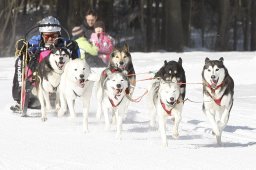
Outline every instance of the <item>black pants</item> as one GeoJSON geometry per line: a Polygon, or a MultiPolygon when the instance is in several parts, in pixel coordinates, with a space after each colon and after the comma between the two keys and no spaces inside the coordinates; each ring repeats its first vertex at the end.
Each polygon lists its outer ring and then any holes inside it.
{"type": "MultiPolygon", "coordinates": [[[[15,70],[13,79],[12,94],[13,99],[19,103],[20,103],[21,97],[22,78],[22,61],[20,57],[18,57],[15,62],[15,70]]],[[[38,101],[37,97],[31,94],[30,96],[31,96],[29,100],[29,107],[37,108],[40,107],[40,103],[38,107],[38,105],[39,101],[38,101]]]]}
{"type": "Polygon", "coordinates": [[[15,70],[13,79],[12,94],[13,99],[19,103],[20,103],[21,92],[22,80],[22,64],[21,64],[22,62],[20,58],[18,57],[15,62],[15,70]]]}

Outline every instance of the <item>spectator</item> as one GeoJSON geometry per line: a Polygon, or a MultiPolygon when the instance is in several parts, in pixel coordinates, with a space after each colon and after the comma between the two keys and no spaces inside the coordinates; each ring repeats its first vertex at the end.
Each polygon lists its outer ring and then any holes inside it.
{"type": "Polygon", "coordinates": [[[95,33],[92,33],[90,40],[91,42],[97,46],[99,50],[98,51],[98,55],[107,66],[109,63],[110,54],[112,53],[113,49],[113,41],[114,41],[112,37],[105,32],[105,25],[103,21],[96,21],[94,25],[95,33]]]}
{"type": "Polygon", "coordinates": [[[84,20],[83,24],[83,28],[85,35],[86,38],[89,39],[90,39],[91,35],[94,31],[94,25],[97,19],[97,15],[95,11],[91,9],[89,9],[86,14],[84,20]]]}
{"type": "Polygon", "coordinates": [[[84,32],[81,26],[75,26],[72,30],[73,41],[74,39],[78,44],[80,50],[80,54],[82,59],[85,59],[90,56],[97,57],[98,53],[98,48],[87,40],[84,35],[84,32]]]}

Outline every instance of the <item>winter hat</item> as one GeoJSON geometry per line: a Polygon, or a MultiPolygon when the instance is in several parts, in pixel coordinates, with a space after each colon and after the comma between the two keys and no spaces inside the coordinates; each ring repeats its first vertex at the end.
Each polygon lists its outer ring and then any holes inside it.
{"type": "Polygon", "coordinates": [[[99,27],[104,29],[102,30],[105,30],[105,25],[103,21],[96,21],[94,25],[94,29],[95,28],[99,27]]]}
{"type": "Polygon", "coordinates": [[[79,37],[84,35],[84,31],[82,27],[80,26],[75,26],[72,30],[72,36],[75,37],[79,37]]]}

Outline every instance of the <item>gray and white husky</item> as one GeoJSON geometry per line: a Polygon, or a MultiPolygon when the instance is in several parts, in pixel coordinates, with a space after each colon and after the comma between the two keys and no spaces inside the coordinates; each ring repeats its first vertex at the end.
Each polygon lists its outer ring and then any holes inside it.
{"type": "Polygon", "coordinates": [[[102,76],[105,78],[101,78],[98,82],[97,89],[98,108],[97,112],[99,112],[103,111],[105,120],[105,128],[107,131],[110,127],[110,117],[114,118],[112,120],[116,122],[117,128],[117,132],[116,137],[120,139],[121,138],[122,122],[123,116],[124,116],[128,100],[126,96],[129,90],[129,81],[126,74],[122,72],[118,71],[112,72],[111,71],[107,69],[108,70],[104,70],[102,74],[106,74],[106,76],[102,76]]]}
{"type": "Polygon", "coordinates": [[[86,61],[78,58],[79,59],[70,60],[67,64],[61,78],[60,87],[60,101],[61,107],[59,111],[58,110],[58,115],[59,117],[63,116],[66,111],[68,106],[71,118],[75,117],[74,105],[76,97],[77,98],[81,98],[83,102],[83,131],[86,132],[88,131],[88,116],[90,101],[91,96],[94,82],[89,80],[90,72],[91,74],[90,68],[86,61]]]}
{"type": "Polygon", "coordinates": [[[212,129],[215,136],[218,144],[221,145],[221,136],[223,130],[227,124],[233,103],[234,87],[234,82],[232,78],[229,74],[227,69],[223,63],[224,60],[222,56],[219,60],[211,60],[208,58],[205,59],[205,64],[203,68],[202,74],[203,84],[203,97],[204,101],[203,106],[203,110],[212,126],[212,129]]]}
{"type": "Polygon", "coordinates": [[[183,102],[182,91],[181,87],[178,83],[176,77],[173,77],[173,78],[169,80],[165,80],[161,79],[156,81],[153,83],[149,92],[149,107],[151,114],[150,126],[153,127],[155,126],[156,116],[158,117],[158,123],[163,145],[166,146],[168,145],[167,141],[166,130],[166,123],[167,119],[169,116],[174,117],[174,124],[173,128],[172,133],[173,138],[178,138],[179,135],[178,130],[179,124],[181,120],[182,116],[181,115],[183,106],[183,102]]]}
{"type": "Polygon", "coordinates": [[[42,121],[46,121],[47,119],[47,115],[46,111],[51,110],[52,110],[49,97],[50,93],[56,93],[56,104],[58,104],[59,100],[59,96],[58,89],[60,82],[61,76],[64,71],[65,66],[66,64],[69,60],[69,55],[70,55],[67,49],[65,48],[55,48],[51,50],[51,53],[38,64],[38,71],[39,83],[37,86],[37,95],[40,102],[41,107],[42,121]]]}

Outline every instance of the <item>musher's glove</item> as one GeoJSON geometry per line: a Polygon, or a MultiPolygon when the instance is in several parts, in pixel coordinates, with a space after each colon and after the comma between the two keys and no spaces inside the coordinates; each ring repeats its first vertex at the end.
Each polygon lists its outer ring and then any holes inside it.
{"type": "Polygon", "coordinates": [[[67,44],[66,46],[69,50],[74,51],[75,51],[79,48],[77,42],[73,40],[70,40],[67,44]]]}

